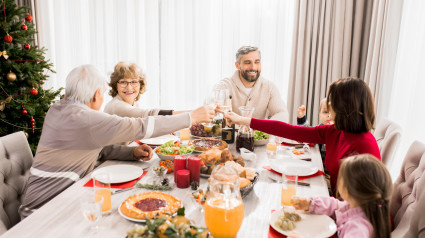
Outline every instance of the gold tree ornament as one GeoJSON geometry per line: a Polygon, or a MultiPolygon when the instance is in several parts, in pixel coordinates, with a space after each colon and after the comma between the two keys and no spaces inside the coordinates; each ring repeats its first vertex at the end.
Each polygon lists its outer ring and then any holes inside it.
{"type": "Polygon", "coordinates": [[[24,131],[24,133],[27,139],[28,139],[29,135],[28,133],[24,131]]]}
{"type": "Polygon", "coordinates": [[[9,82],[12,82],[16,80],[17,78],[16,74],[14,72],[10,72],[8,73],[7,73],[6,77],[9,82]]]}

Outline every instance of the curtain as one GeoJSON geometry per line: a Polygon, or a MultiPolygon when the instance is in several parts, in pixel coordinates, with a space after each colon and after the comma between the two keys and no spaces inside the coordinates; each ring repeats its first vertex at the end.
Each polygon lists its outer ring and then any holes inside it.
{"type": "Polygon", "coordinates": [[[209,93],[216,82],[232,75],[235,69],[235,53],[241,45],[254,45],[260,48],[262,56],[262,76],[275,82],[284,99],[287,95],[287,90],[291,52],[295,0],[286,1],[272,0],[202,0],[198,1],[172,0],[145,1],[127,0],[94,0],[90,1],[78,0],[38,0],[36,9],[39,17],[38,26],[40,44],[48,49],[48,57],[53,61],[57,73],[51,77],[48,83],[55,88],[64,87],[65,77],[73,67],[86,63],[93,64],[105,73],[111,72],[118,61],[131,61],[141,66],[147,76],[147,92],[141,96],[141,107],[160,107],[164,109],[192,109],[203,104],[205,95],[209,93]]]}
{"type": "Polygon", "coordinates": [[[373,8],[373,12],[371,22],[371,29],[369,38],[369,42],[367,54],[366,67],[364,75],[364,79],[368,84],[375,98],[375,110],[377,118],[377,121],[387,117],[390,104],[388,102],[388,98],[390,98],[391,87],[393,83],[395,65],[399,35],[402,9],[403,5],[403,1],[399,0],[395,0],[391,1],[387,0],[380,0],[378,1],[374,1],[373,8]]]}
{"type": "Polygon", "coordinates": [[[399,175],[402,162],[409,147],[416,139],[425,142],[425,124],[422,119],[425,118],[425,81],[423,78],[425,74],[425,14],[425,1],[421,0],[411,0],[409,1],[404,1],[402,11],[399,42],[398,42],[393,85],[390,88],[390,95],[386,103],[390,104],[388,115],[389,118],[399,124],[403,129],[402,140],[391,172],[394,179],[399,175]]]}
{"type": "Polygon", "coordinates": [[[372,1],[360,0],[301,0],[297,2],[294,38],[294,48],[291,65],[288,99],[288,108],[292,122],[296,123],[296,112],[298,107],[303,104],[307,106],[307,118],[313,126],[320,123],[318,118],[320,100],[326,97],[327,89],[330,83],[342,77],[350,76],[363,77],[370,26],[370,19],[372,11],[372,1]]]}

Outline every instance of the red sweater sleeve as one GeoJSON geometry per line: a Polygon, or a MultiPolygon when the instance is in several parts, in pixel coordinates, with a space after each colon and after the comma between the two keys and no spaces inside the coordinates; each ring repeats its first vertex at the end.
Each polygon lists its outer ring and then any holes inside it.
{"type": "Polygon", "coordinates": [[[325,144],[327,131],[329,127],[334,125],[322,125],[314,127],[295,126],[284,122],[272,120],[264,120],[252,118],[250,126],[253,129],[265,132],[269,134],[275,135],[281,137],[287,138],[293,140],[305,142],[310,143],[321,144],[325,144]]]}

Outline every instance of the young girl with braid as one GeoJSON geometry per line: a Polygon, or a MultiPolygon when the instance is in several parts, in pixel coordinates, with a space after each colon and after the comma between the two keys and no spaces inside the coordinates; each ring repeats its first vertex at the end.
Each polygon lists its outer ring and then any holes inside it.
{"type": "MultiPolygon", "coordinates": [[[[337,192],[342,201],[332,197],[293,198],[295,208],[299,210],[304,210],[316,214],[324,214],[336,219],[338,237],[362,237],[385,238],[390,237],[390,201],[392,190],[392,181],[389,173],[384,164],[368,153],[349,157],[344,159],[340,168],[337,183],[337,192]]],[[[297,234],[293,234],[289,237],[298,237],[297,234]]]]}

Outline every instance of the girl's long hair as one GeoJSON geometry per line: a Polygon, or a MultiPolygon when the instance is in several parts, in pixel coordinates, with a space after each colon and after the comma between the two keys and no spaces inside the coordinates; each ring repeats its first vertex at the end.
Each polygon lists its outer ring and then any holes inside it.
{"type": "Polygon", "coordinates": [[[392,191],[392,182],[390,174],[384,164],[375,157],[369,154],[362,154],[349,157],[344,160],[340,168],[337,182],[344,186],[349,196],[358,203],[373,227],[373,237],[377,238],[380,237],[390,237],[391,228],[390,221],[390,202],[392,191]]]}

